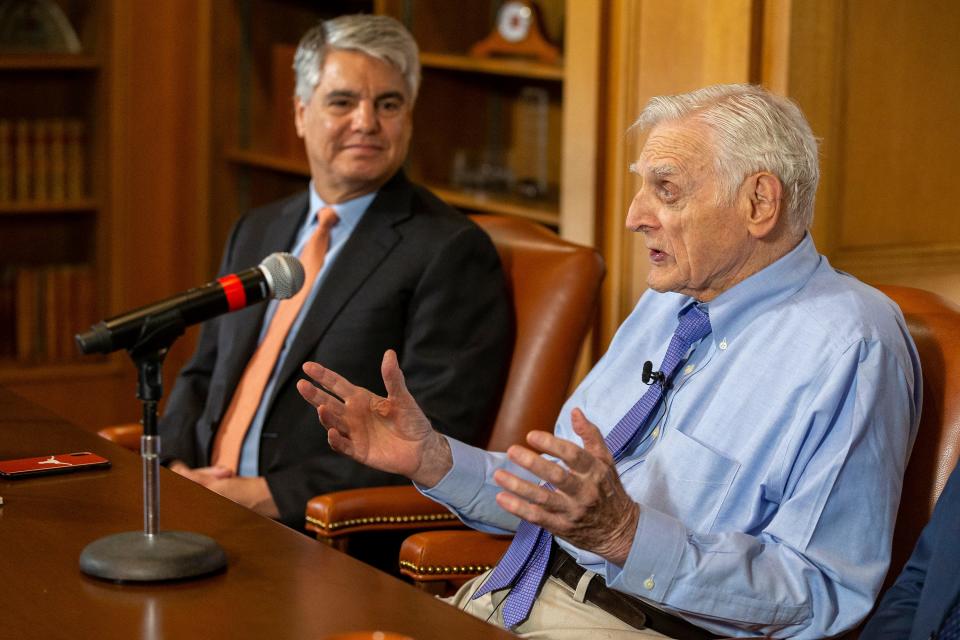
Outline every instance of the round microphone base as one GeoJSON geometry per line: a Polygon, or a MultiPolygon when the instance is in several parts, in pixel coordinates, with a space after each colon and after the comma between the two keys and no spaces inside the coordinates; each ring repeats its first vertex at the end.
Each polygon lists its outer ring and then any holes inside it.
{"type": "Polygon", "coordinates": [[[200,577],[219,571],[226,566],[226,555],[220,546],[212,539],[203,535],[179,531],[165,531],[151,535],[141,532],[126,532],[100,538],[86,546],[80,556],[80,568],[82,572],[94,577],[119,582],[144,582],[178,580],[200,577]]]}

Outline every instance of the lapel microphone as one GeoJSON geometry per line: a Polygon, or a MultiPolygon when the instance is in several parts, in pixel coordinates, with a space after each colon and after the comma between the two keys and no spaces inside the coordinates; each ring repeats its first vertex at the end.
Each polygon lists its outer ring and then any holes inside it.
{"type": "Polygon", "coordinates": [[[663,387],[665,387],[666,378],[664,373],[660,371],[653,371],[653,364],[650,360],[644,362],[642,370],[642,374],[641,378],[643,383],[647,385],[658,383],[663,387]]]}

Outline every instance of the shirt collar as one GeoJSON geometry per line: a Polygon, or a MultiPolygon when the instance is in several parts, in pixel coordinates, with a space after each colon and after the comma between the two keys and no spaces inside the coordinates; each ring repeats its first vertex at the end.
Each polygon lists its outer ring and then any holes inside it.
{"type": "MultiPolygon", "coordinates": [[[[807,233],[796,247],[775,262],[737,284],[702,306],[708,311],[712,329],[711,338],[717,343],[731,341],[752,321],[762,312],[782,302],[804,286],[820,265],[823,259],[816,250],[811,235],[807,233]]],[[[680,311],[697,302],[692,299],[680,311]]]]}
{"type": "MultiPolygon", "coordinates": [[[[331,206],[336,210],[340,222],[333,228],[341,232],[355,227],[378,193],[375,191],[331,206]]],[[[307,224],[309,226],[315,224],[315,213],[327,205],[316,192],[313,181],[311,181],[309,191],[309,202],[307,224]]]]}

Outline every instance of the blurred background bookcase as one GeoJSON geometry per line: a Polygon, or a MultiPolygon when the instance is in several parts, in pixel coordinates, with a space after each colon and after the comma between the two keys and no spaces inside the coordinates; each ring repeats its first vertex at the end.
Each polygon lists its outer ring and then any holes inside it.
{"type": "Polygon", "coordinates": [[[110,248],[111,211],[110,202],[111,82],[109,69],[111,33],[109,1],[61,0],[55,3],[0,2],[0,34],[6,29],[7,39],[0,43],[0,288],[0,384],[30,396],[60,396],[64,405],[74,390],[97,387],[118,377],[122,365],[117,358],[81,358],[73,341],[74,333],[100,319],[110,306],[112,291],[110,248]],[[43,31],[43,24],[31,19],[52,7],[64,19],[80,44],[69,51],[56,43],[38,40],[25,44],[18,34],[43,31]],[[18,30],[12,30],[10,17],[17,17],[18,30]]]}
{"type": "Polygon", "coordinates": [[[565,0],[540,0],[536,3],[545,34],[563,53],[558,65],[510,57],[477,58],[469,55],[470,47],[488,35],[494,27],[500,0],[384,0],[315,3],[298,0],[226,0],[212,4],[211,207],[210,228],[212,268],[218,258],[220,245],[238,214],[303,188],[309,175],[306,159],[292,123],[292,55],[301,34],[318,20],[350,12],[372,12],[394,16],[409,28],[420,45],[423,80],[414,115],[414,134],[406,169],[411,178],[426,185],[447,202],[465,212],[498,213],[526,218],[549,226],[567,237],[592,245],[597,194],[597,122],[600,3],[565,0]]]}
{"type": "MultiPolygon", "coordinates": [[[[408,172],[462,211],[516,215],[540,222],[577,241],[593,245],[598,197],[598,127],[600,22],[606,3],[569,0],[538,0],[546,34],[563,53],[559,65],[507,58],[479,59],[469,56],[469,47],[492,31],[501,0],[327,0],[178,0],[160,4],[139,0],[55,0],[79,36],[79,53],[0,53],[0,118],[11,128],[26,119],[30,130],[80,126],[79,193],[63,188],[64,196],[20,197],[13,169],[36,170],[36,162],[19,163],[12,148],[6,165],[0,163],[0,182],[7,179],[7,194],[0,202],[0,333],[0,384],[87,428],[137,419],[134,369],[124,353],[105,358],[79,357],[71,337],[91,323],[213,279],[230,226],[247,209],[304,189],[308,180],[307,162],[292,125],[292,52],[302,33],[320,19],[355,12],[391,14],[407,24],[421,44],[424,80],[417,106],[408,172]],[[472,163],[491,147],[505,163],[517,161],[509,153],[521,124],[531,126],[530,113],[517,105],[532,94],[541,115],[545,112],[546,188],[531,198],[510,190],[455,186],[456,157],[472,163]],[[33,273],[32,313],[17,308],[16,282],[24,271],[33,273]],[[85,298],[51,302],[46,296],[58,290],[81,291],[85,298]],[[86,277],[75,287],[58,284],[86,277]]],[[[173,347],[164,368],[165,391],[194,348],[198,329],[193,327],[173,347]]]]}

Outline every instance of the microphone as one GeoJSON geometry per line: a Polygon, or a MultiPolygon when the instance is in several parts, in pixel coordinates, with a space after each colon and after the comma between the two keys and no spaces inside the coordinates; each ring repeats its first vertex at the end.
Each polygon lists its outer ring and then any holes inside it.
{"type": "Polygon", "coordinates": [[[93,325],[90,331],[75,336],[78,347],[83,354],[108,353],[137,345],[145,331],[151,331],[151,320],[166,314],[171,314],[186,327],[229,312],[236,311],[271,298],[286,299],[297,293],[303,285],[305,277],[303,266],[297,258],[288,253],[277,252],[270,255],[256,267],[234,274],[230,274],[197,288],[191,289],[167,299],[126,313],[93,325]]]}
{"type": "Polygon", "coordinates": [[[648,360],[643,363],[642,374],[641,378],[643,383],[649,385],[656,383],[659,383],[662,387],[665,382],[665,374],[660,371],[652,371],[653,367],[652,362],[648,360]]]}

